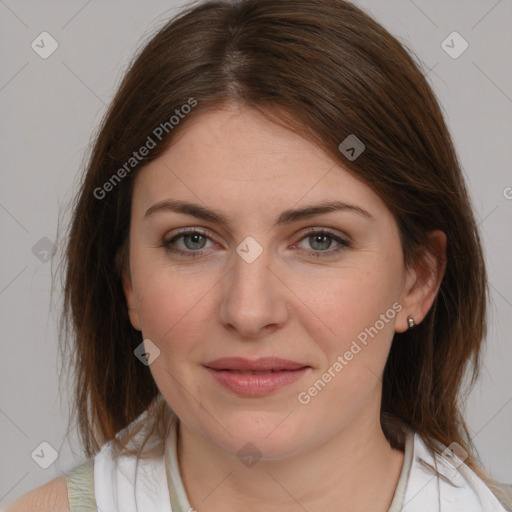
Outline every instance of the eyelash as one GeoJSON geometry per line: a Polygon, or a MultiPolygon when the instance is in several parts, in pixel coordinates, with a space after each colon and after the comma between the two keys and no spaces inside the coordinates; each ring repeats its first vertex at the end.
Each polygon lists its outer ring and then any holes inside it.
{"type": "MultiPolygon", "coordinates": [[[[319,258],[331,257],[343,250],[352,246],[349,241],[338,236],[331,232],[324,229],[312,228],[298,241],[301,242],[307,238],[314,236],[326,236],[339,244],[335,249],[328,250],[324,251],[314,250],[308,255],[319,258]]],[[[162,246],[168,251],[177,254],[181,256],[194,258],[201,255],[204,249],[194,251],[190,250],[186,251],[180,249],[172,248],[171,245],[184,236],[196,234],[200,235],[207,239],[211,240],[207,233],[197,228],[193,229],[188,228],[179,231],[175,236],[168,240],[164,240],[162,246]]]]}

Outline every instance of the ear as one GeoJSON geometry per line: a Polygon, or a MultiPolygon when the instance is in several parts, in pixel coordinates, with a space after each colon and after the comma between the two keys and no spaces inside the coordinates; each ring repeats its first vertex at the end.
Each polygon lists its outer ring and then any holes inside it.
{"type": "Polygon", "coordinates": [[[127,266],[126,264],[122,272],[122,284],[126,300],[127,307],[130,320],[131,324],[136,330],[140,331],[142,330],[140,318],[138,312],[136,296],[133,287],[130,273],[128,264],[127,266]]]}
{"type": "Polygon", "coordinates": [[[404,332],[409,328],[407,318],[412,315],[415,324],[419,324],[424,319],[431,307],[437,294],[446,270],[446,253],[447,239],[445,233],[436,229],[428,234],[429,244],[421,250],[412,266],[406,270],[405,282],[400,302],[403,307],[398,316],[395,326],[395,332],[404,332]]]}

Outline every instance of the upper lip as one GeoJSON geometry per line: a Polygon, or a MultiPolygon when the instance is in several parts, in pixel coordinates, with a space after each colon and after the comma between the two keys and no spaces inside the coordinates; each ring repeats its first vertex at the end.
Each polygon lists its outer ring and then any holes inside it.
{"type": "Polygon", "coordinates": [[[251,360],[239,357],[228,357],[214,360],[204,364],[206,367],[217,370],[230,370],[253,371],[268,371],[272,370],[276,371],[289,370],[295,370],[309,366],[295,361],[272,357],[265,357],[254,360],[251,360]]]}

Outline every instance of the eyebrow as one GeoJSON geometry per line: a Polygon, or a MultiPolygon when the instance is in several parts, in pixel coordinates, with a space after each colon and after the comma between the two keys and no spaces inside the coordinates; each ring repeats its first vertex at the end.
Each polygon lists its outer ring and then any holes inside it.
{"type": "MultiPolygon", "coordinates": [[[[299,209],[291,209],[283,211],[276,220],[274,227],[291,224],[291,223],[328,213],[338,211],[347,211],[356,213],[370,220],[375,220],[370,213],[358,206],[339,201],[329,201],[318,204],[309,206],[299,209]]],[[[211,209],[198,204],[184,201],[172,200],[164,200],[153,205],[144,214],[145,219],[159,212],[168,211],[190,215],[203,220],[222,225],[227,227],[230,223],[230,219],[217,210],[211,209]]]]}

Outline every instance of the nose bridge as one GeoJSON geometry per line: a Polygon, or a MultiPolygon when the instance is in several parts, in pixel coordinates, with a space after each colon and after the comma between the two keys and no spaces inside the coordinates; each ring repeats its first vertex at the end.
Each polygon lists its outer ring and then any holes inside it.
{"type": "Polygon", "coordinates": [[[246,253],[247,259],[243,254],[244,250],[248,247],[241,244],[237,249],[237,255],[234,259],[232,276],[234,289],[239,295],[239,299],[248,296],[260,294],[260,292],[266,291],[265,296],[268,296],[271,291],[269,287],[269,279],[271,260],[269,250],[262,251],[258,256],[254,257],[253,254],[254,249],[249,247],[249,251],[246,253]]]}
{"type": "Polygon", "coordinates": [[[286,301],[279,286],[279,281],[274,275],[270,268],[272,264],[272,256],[268,248],[264,248],[251,237],[247,237],[237,248],[233,259],[232,268],[227,277],[223,293],[220,309],[221,322],[247,336],[255,336],[267,327],[271,325],[275,327],[285,321],[287,312],[286,301]]]}

